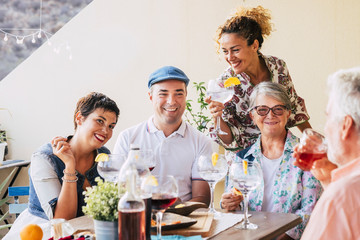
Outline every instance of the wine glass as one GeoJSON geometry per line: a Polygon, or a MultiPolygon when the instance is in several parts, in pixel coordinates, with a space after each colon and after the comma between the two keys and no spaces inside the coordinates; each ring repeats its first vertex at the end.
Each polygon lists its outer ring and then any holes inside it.
{"type": "Polygon", "coordinates": [[[97,170],[100,176],[102,177],[107,181],[116,183],[118,181],[118,177],[120,170],[122,166],[126,160],[126,155],[124,154],[108,154],[108,161],[98,162],[97,165],[97,170]]]}
{"type": "Polygon", "coordinates": [[[214,207],[214,192],[215,186],[217,182],[224,178],[227,173],[228,169],[228,165],[226,160],[223,154],[219,154],[215,152],[212,155],[208,154],[202,155],[198,158],[197,167],[197,169],[201,177],[208,182],[211,191],[211,195],[209,213],[213,213],[214,214],[214,218],[217,219],[221,217],[221,213],[215,210],[214,207]]]}
{"type": "Polygon", "coordinates": [[[301,167],[304,171],[310,171],[314,162],[314,161],[318,160],[327,156],[327,145],[325,137],[321,134],[312,129],[308,128],[303,131],[300,141],[298,149],[299,153],[299,157],[298,162],[301,167]]]}
{"type": "Polygon", "coordinates": [[[168,207],[175,203],[177,199],[178,195],[178,186],[177,181],[174,177],[170,175],[164,176],[154,176],[158,182],[152,186],[152,198],[151,196],[152,212],[156,215],[157,233],[157,239],[160,240],[161,238],[161,223],[163,214],[168,207]]]}
{"type": "Polygon", "coordinates": [[[255,229],[259,227],[255,224],[251,223],[248,219],[248,202],[249,198],[248,193],[255,189],[261,183],[262,177],[262,171],[260,166],[258,163],[238,158],[239,161],[233,162],[230,169],[230,178],[234,187],[241,191],[244,197],[244,219],[242,223],[235,228],[242,229],[255,229]]]}
{"type": "Polygon", "coordinates": [[[147,167],[148,167],[150,171],[152,171],[156,165],[156,160],[154,156],[153,151],[150,149],[142,149],[144,150],[140,150],[140,158],[147,167]]]}
{"type": "MultiPolygon", "coordinates": [[[[212,101],[215,101],[220,102],[224,104],[232,98],[234,94],[234,87],[227,87],[227,88],[219,86],[220,80],[210,80],[208,85],[207,94],[209,96],[210,96],[212,101]]],[[[210,134],[214,134],[227,135],[227,133],[221,130],[220,125],[221,116],[218,116],[217,119],[216,127],[210,132],[210,134]]]]}

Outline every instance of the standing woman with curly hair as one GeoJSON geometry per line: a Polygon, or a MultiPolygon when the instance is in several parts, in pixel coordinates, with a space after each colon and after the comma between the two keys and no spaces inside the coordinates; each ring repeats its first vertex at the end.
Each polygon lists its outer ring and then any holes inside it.
{"type": "Polygon", "coordinates": [[[237,151],[244,149],[254,143],[260,133],[256,126],[250,118],[248,111],[249,103],[249,97],[254,87],[261,82],[269,81],[281,84],[286,88],[292,103],[291,110],[291,115],[287,124],[287,128],[296,126],[302,131],[306,128],[311,127],[308,121],[310,118],[306,110],[304,100],[298,96],[295,90],[285,62],[277,57],[264,55],[260,51],[262,45],[265,37],[269,36],[272,30],[271,17],[269,10],[259,6],[255,8],[241,8],[222,25],[218,28],[216,38],[218,45],[218,50],[222,51],[225,59],[230,65],[220,77],[222,83],[230,77],[236,77],[240,80],[241,84],[235,87],[235,93],[231,101],[224,104],[212,100],[209,96],[205,101],[210,104],[209,108],[216,124],[217,115],[221,117],[220,125],[222,130],[228,133],[227,135],[217,135],[216,141],[222,145],[228,150],[237,151]]]}

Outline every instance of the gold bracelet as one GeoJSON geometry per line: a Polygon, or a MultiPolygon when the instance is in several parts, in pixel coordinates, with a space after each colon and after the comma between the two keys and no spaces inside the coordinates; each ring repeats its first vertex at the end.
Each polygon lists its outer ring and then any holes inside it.
{"type": "Polygon", "coordinates": [[[66,179],[65,180],[63,176],[62,178],[61,178],[63,182],[74,183],[78,181],[78,177],[75,178],[77,179],[72,180],[66,179]]]}
{"type": "Polygon", "coordinates": [[[66,173],[64,168],[63,173],[64,175],[69,176],[77,176],[77,172],[75,170],[75,173],[66,173]]]}

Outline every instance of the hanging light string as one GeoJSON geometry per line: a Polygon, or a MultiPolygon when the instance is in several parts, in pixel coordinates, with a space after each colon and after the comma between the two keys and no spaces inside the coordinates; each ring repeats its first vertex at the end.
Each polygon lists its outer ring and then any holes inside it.
{"type": "MultiPolygon", "coordinates": [[[[4,38],[3,39],[6,43],[9,39],[9,37],[12,37],[16,39],[16,43],[19,44],[23,44],[23,43],[26,38],[31,38],[32,40],[31,41],[33,44],[36,43],[36,38],[41,39],[44,35],[49,46],[51,45],[51,43],[49,39],[53,36],[53,34],[42,29],[42,10],[43,4],[42,0],[40,0],[40,10],[39,23],[39,27],[38,29],[26,28],[22,29],[18,28],[0,28],[0,32],[4,34],[4,38]],[[28,34],[23,35],[11,33],[14,31],[20,31],[33,32],[28,34]]],[[[71,50],[71,49],[68,43],[67,42],[64,44],[62,44],[58,47],[54,49],[55,54],[56,53],[60,53],[60,49],[65,48],[69,55],[69,59],[72,59],[71,50]]]]}
{"type": "Polygon", "coordinates": [[[1,31],[4,35],[4,41],[8,41],[9,37],[13,37],[16,38],[16,43],[18,44],[22,44],[25,38],[27,38],[31,37],[32,39],[32,43],[36,42],[35,38],[35,34],[40,40],[43,34],[46,38],[46,40],[50,46],[51,44],[49,40],[49,39],[52,35],[51,33],[47,32],[42,29],[42,12],[43,4],[42,0],[40,0],[39,29],[32,29],[6,28],[0,28],[0,33],[1,31]],[[13,34],[12,31],[31,31],[34,32],[29,34],[23,35],[13,34]]]}
{"type": "Polygon", "coordinates": [[[13,37],[16,38],[16,42],[19,44],[22,44],[24,40],[25,39],[31,37],[32,39],[32,43],[35,43],[36,41],[36,37],[40,39],[42,36],[43,34],[46,38],[46,41],[47,39],[49,45],[51,45],[51,43],[49,40],[49,39],[52,35],[52,34],[48,32],[41,29],[18,29],[2,28],[0,31],[1,32],[4,34],[4,38],[3,39],[5,42],[8,41],[9,37],[13,37]],[[33,31],[33,33],[22,35],[14,34],[8,31],[33,31]]]}

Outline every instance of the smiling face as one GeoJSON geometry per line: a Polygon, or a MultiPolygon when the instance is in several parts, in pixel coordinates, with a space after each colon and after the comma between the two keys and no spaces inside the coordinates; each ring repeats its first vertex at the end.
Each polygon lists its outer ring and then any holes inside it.
{"type": "Polygon", "coordinates": [[[116,124],[117,118],[115,113],[110,111],[106,111],[101,108],[97,108],[90,114],[85,118],[79,111],[76,115],[76,119],[77,126],[76,133],[87,145],[92,147],[95,149],[99,148],[105,144],[112,136],[114,128],[116,124]]]}
{"type": "MultiPolygon", "coordinates": [[[[258,115],[258,113],[254,110],[250,111],[250,116],[261,131],[262,136],[271,137],[283,136],[286,132],[285,126],[286,126],[288,119],[290,115],[290,110],[284,110],[284,113],[280,116],[276,115],[270,110],[267,115],[263,116],[258,115]]],[[[275,99],[265,95],[261,94],[256,97],[256,106],[263,105],[267,106],[271,108],[277,105],[283,105],[285,104],[275,99]]]]}
{"type": "Polygon", "coordinates": [[[235,33],[226,33],[221,36],[220,42],[220,48],[223,52],[225,60],[229,63],[234,70],[237,75],[242,72],[246,72],[253,63],[254,59],[258,58],[257,49],[258,51],[258,42],[256,39],[252,45],[248,46],[247,40],[240,36],[235,33]]]}
{"type": "Polygon", "coordinates": [[[154,111],[154,122],[157,128],[164,131],[166,128],[170,127],[175,128],[179,127],[182,121],[182,116],[185,110],[186,104],[186,86],[184,82],[177,80],[166,80],[161,82],[157,83],[152,86],[152,91],[149,93],[150,97],[151,102],[152,100],[154,111]]]}

